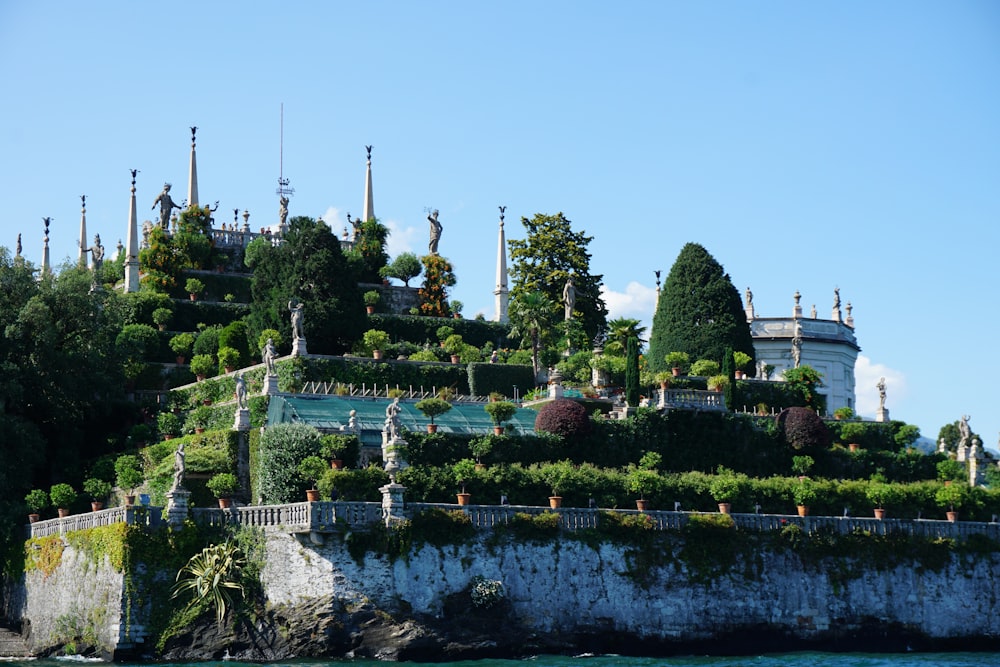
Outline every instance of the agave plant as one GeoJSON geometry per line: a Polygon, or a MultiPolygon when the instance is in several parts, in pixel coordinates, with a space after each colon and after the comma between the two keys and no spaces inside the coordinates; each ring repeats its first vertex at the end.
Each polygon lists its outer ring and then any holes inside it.
{"type": "Polygon", "coordinates": [[[203,603],[215,608],[217,623],[221,625],[228,606],[234,605],[234,596],[241,601],[244,594],[244,588],[241,581],[242,571],[247,562],[238,546],[229,542],[208,546],[193,556],[179,572],[172,590],[172,598],[176,598],[189,591],[191,598],[186,610],[203,603]]]}

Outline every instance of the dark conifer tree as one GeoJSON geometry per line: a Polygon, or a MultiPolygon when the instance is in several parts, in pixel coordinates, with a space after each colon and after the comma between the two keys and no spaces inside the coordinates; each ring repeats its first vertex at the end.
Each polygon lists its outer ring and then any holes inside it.
{"type": "Polygon", "coordinates": [[[688,243],[682,249],[667,278],[659,298],[651,332],[649,359],[650,371],[666,370],[665,354],[674,351],[686,352],[691,359],[711,359],[722,363],[726,347],[742,351],[755,358],[753,343],[746,317],[739,294],[721,265],[700,244],[688,243]]]}

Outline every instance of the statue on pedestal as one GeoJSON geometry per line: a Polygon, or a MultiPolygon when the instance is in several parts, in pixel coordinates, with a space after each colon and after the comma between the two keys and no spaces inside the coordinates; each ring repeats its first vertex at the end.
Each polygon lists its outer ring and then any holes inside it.
{"type": "Polygon", "coordinates": [[[178,448],[175,453],[174,472],[173,482],[171,491],[183,488],[183,484],[186,468],[186,462],[185,445],[183,439],[179,444],[178,448]]]}
{"type": "Polygon", "coordinates": [[[238,411],[248,409],[247,387],[244,379],[242,373],[238,373],[235,378],[235,393],[238,411]]]}
{"type": "Polygon", "coordinates": [[[98,233],[94,238],[93,245],[88,248],[83,248],[83,253],[90,252],[92,256],[92,268],[95,278],[95,284],[98,280],[103,267],[103,260],[105,252],[104,246],[101,243],[100,235],[98,233]]]}
{"type": "Polygon", "coordinates": [[[171,183],[165,183],[163,191],[156,198],[151,209],[155,209],[158,203],[160,207],[160,215],[159,224],[162,229],[167,230],[171,215],[173,209],[181,209],[182,207],[176,204],[172,199],[169,193],[171,188],[171,183]]]}
{"type": "Polygon", "coordinates": [[[276,375],[275,363],[276,355],[275,347],[272,338],[268,338],[267,342],[264,347],[262,353],[262,360],[265,366],[267,376],[272,376],[276,375]]]}
{"type": "Polygon", "coordinates": [[[569,276],[565,282],[563,291],[564,319],[567,321],[571,320],[576,298],[576,292],[572,276],[569,276]]]}
{"type": "Polygon", "coordinates": [[[386,436],[387,441],[391,442],[398,439],[400,426],[399,415],[401,409],[399,405],[399,398],[397,397],[386,407],[386,413],[384,429],[383,431],[386,436]]]}
{"type": "Polygon", "coordinates": [[[881,377],[879,381],[876,386],[879,392],[880,403],[879,410],[881,411],[885,409],[886,390],[886,386],[885,377],[881,377]]]}
{"type": "Polygon", "coordinates": [[[304,305],[294,299],[289,302],[288,307],[291,314],[291,324],[293,341],[305,340],[304,329],[304,305]]]}
{"type": "Polygon", "coordinates": [[[436,208],[427,218],[430,224],[429,254],[437,255],[439,242],[443,228],[441,224],[438,220],[439,211],[436,208]]]}
{"type": "Polygon", "coordinates": [[[286,225],[287,218],[288,214],[288,207],[289,201],[287,197],[281,194],[279,201],[279,223],[282,230],[286,225]]]}

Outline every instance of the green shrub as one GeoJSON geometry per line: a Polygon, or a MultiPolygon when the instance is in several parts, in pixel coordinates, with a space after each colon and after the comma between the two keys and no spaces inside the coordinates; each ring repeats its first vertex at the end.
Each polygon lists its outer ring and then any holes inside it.
{"type": "Polygon", "coordinates": [[[51,487],[49,494],[53,505],[60,509],[67,509],[75,502],[77,495],[71,485],[64,483],[57,483],[51,487]]]}
{"type": "Polygon", "coordinates": [[[41,489],[33,489],[26,495],[25,500],[26,505],[30,513],[39,514],[50,506],[50,499],[48,493],[41,489]]]}
{"type": "Polygon", "coordinates": [[[213,356],[206,354],[198,354],[191,359],[190,366],[191,372],[198,376],[210,376],[215,374],[217,367],[213,356]]]}
{"type": "Polygon", "coordinates": [[[513,403],[508,401],[495,401],[485,404],[484,409],[491,418],[495,426],[501,426],[515,415],[518,407],[513,403]]]}
{"type": "Polygon", "coordinates": [[[231,473],[218,473],[208,480],[206,486],[213,494],[217,498],[230,498],[238,492],[239,488],[239,482],[235,475],[231,473]]]}
{"type": "Polygon", "coordinates": [[[705,359],[700,359],[692,363],[690,369],[690,374],[696,376],[709,377],[718,375],[720,371],[720,367],[719,363],[713,360],[705,359]]]}
{"type": "Polygon", "coordinates": [[[144,482],[144,477],[141,465],[137,456],[133,455],[122,455],[116,459],[114,467],[116,475],[116,485],[130,495],[134,495],[134,490],[144,482]]]}
{"type": "Polygon", "coordinates": [[[266,504],[281,504],[295,501],[302,497],[304,489],[297,472],[300,463],[304,458],[320,453],[321,435],[315,428],[302,424],[282,423],[267,428],[262,435],[260,442],[257,491],[266,504]]]}
{"type": "Polygon", "coordinates": [[[157,425],[159,433],[163,436],[168,436],[175,437],[181,434],[181,420],[179,416],[171,412],[162,412],[157,415],[157,425]]]}
{"type": "Polygon", "coordinates": [[[184,332],[176,335],[171,338],[169,344],[170,348],[177,356],[184,357],[188,357],[192,349],[196,339],[194,335],[188,332],[184,332]]]}
{"type": "Polygon", "coordinates": [[[185,291],[190,294],[199,295],[204,291],[205,287],[204,282],[197,278],[188,278],[185,284],[185,291]]]}

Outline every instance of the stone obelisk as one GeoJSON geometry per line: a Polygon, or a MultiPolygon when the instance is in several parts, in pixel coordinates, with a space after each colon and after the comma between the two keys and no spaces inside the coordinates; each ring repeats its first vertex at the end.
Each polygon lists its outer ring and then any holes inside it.
{"type": "Polygon", "coordinates": [[[509,292],[507,279],[508,275],[506,257],[506,249],[504,223],[504,216],[505,206],[499,206],[500,212],[498,246],[496,274],[496,287],[494,291],[495,299],[495,321],[504,323],[508,321],[509,292]]]}
{"type": "Polygon", "coordinates": [[[130,293],[139,292],[139,261],[138,230],[136,200],[136,177],[138,170],[132,169],[131,173],[132,177],[128,226],[127,230],[124,293],[130,293]]]}

